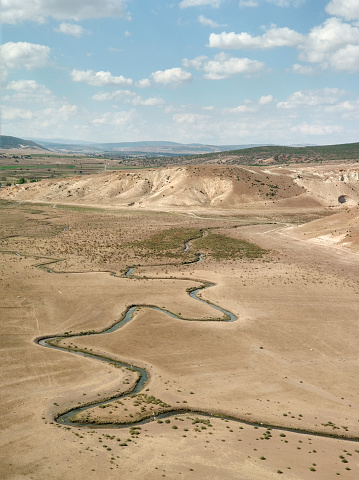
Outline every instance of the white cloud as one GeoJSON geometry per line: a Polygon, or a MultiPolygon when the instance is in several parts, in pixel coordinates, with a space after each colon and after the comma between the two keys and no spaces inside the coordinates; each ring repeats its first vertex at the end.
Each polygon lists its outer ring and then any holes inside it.
{"type": "Polygon", "coordinates": [[[30,120],[44,126],[57,125],[61,122],[65,122],[71,117],[78,113],[78,108],[76,105],[62,104],[64,105],[38,110],[27,110],[5,105],[3,108],[3,119],[11,121],[24,120],[30,120]]]}
{"type": "Polygon", "coordinates": [[[145,78],[140,80],[135,83],[136,87],[141,88],[145,88],[150,87],[151,83],[149,79],[147,78],[145,78]]]}
{"type": "Polygon", "coordinates": [[[58,20],[64,20],[69,19],[77,21],[90,18],[113,17],[126,16],[126,0],[74,0],[70,1],[58,0],[37,0],[33,1],[25,0],[16,0],[12,1],[6,0],[1,0],[2,13],[1,20],[4,23],[15,24],[24,21],[34,21],[38,23],[44,23],[47,18],[54,18],[58,20]]]}
{"type": "Polygon", "coordinates": [[[96,72],[92,70],[78,70],[74,69],[71,73],[72,80],[78,82],[84,82],[90,85],[95,86],[107,86],[115,85],[128,86],[132,84],[133,80],[125,77],[121,75],[119,76],[113,76],[110,72],[106,71],[102,71],[96,72]]]}
{"type": "Polygon", "coordinates": [[[54,119],[56,118],[58,120],[66,121],[71,117],[77,114],[78,112],[78,106],[74,105],[65,104],[60,107],[54,107],[45,109],[44,112],[45,115],[54,119]]]}
{"type": "Polygon", "coordinates": [[[19,80],[10,82],[7,88],[8,91],[13,92],[9,98],[5,97],[6,100],[18,102],[27,102],[31,103],[36,102],[45,102],[47,103],[53,100],[52,92],[45,86],[39,84],[33,80],[19,80]]]}
{"type": "Polygon", "coordinates": [[[199,23],[204,26],[207,26],[212,28],[216,28],[224,26],[226,25],[220,24],[219,24],[216,22],[202,15],[201,14],[198,18],[199,23]]]}
{"type": "Polygon", "coordinates": [[[192,7],[203,6],[207,5],[212,7],[217,8],[219,7],[223,0],[183,0],[179,3],[179,7],[182,8],[192,7]]]}
{"type": "Polygon", "coordinates": [[[293,64],[291,71],[298,74],[307,75],[311,75],[315,73],[315,69],[311,66],[298,64],[293,64]]]}
{"type": "Polygon", "coordinates": [[[173,119],[176,123],[181,124],[205,123],[210,117],[206,115],[203,115],[191,113],[185,113],[183,114],[177,114],[173,115],[173,119]]]}
{"type": "Polygon", "coordinates": [[[304,3],[307,0],[266,0],[267,2],[275,4],[276,6],[283,7],[295,6],[296,7],[304,3]]]}
{"type": "Polygon", "coordinates": [[[345,71],[352,72],[359,71],[359,44],[357,45],[348,45],[343,48],[338,50],[331,56],[330,61],[331,66],[336,70],[341,71],[345,71]]]}
{"type": "Polygon", "coordinates": [[[184,58],[182,61],[183,66],[186,68],[193,68],[197,70],[201,70],[202,69],[204,64],[208,61],[208,57],[203,55],[202,56],[194,57],[196,58],[189,60],[191,59],[184,58]]]}
{"type": "Polygon", "coordinates": [[[314,27],[308,35],[302,45],[299,46],[300,52],[299,59],[310,63],[319,63],[323,69],[332,68],[339,70],[359,70],[359,64],[354,65],[351,62],[350,68],[346,68],[337,55],[344,54],[348,59],[348,52],[347,47],[359,45],[359,28],[346,23],[342,23],[340,19],[332,17],[325,21],[323,25],[314,27]]]}
{"type": "Polygon", "coordinates": [[[205,78],[213,80],[218,80],[227,78],[235,74],[243,74],[250,75],[262,73],[266,68],[264,63],[246,58],[231,57],[227,54],[222,52],[214,56],[214,60],[210,60],[205,56],[201,56],[197,57],[192,60],[185,59],[183,60],[184,64],[205,72],[205,78]]]}
{"type": "Polygon", "coordinates": [[[261,105],[263,105],[271,103],[273,100],[273,96],[269,94],[270,95],[262,96],[261,96],[258,102],[261,105]]]}
{"type": "Polygon", "coordinates": [[[136,117],[136,113],[134,109],[129,111],[111,112],[107,112],[92,120],[92,124],[96,126],[106,125],[123,126],[128,127],[130,123],[134,122],[136,117]]]}
{"type": "Polygon", "coordinates": [[[3,120],[9,120],[26,119],[30,119],[34,116],[32,111],[4,105],[3,107],[2,105],[2,116],[3,120]]]}
{"type": "Polygon", "coordinates": [[[277,47],[292,46],[296,46],[302,42],[304,38],[302,35],[286,27],[282,28],[278,28],[272,25],[271,29],[267,30],[263,35],[254,37],[248,33],[244,32],[237,34],[233,32],[228,33],[224,32],[220,34],[210,33],[209,42],[208,46],[212,48],[231,49],[251,48],[262,49],[268,49],[277,47]]]}
{"type": "Polygon", "coordinates": [[[359,101],[357,100],[353,102],[351,102],[347,100],[345,100],[345,101],[337,103],[338,104],[328,106],[324,109],[326,112],[331,113],[339,114],[343,117],[347,117],[351,112],[356,112],[358,118],[359,114],[359,101]]]}
{"type": "MultiPolygon", "coordinates": [[[[329,69],[352,72],[359,71],[359,26],[348,24],[338,18],[333,17],[328,19],[322,24],[314,27],[306,36],[286,27],[280,28],[273,26],[261,36],[253,36],[247,32],[236,33],[232,32],[224,32],[220,34],[210,33],[208,47],[226,49],[240,49],[244,48],[265,49],[280,47],[296,47],[299,52],[299,61],[316,64],[323,70],[329,69]]],[[[312,68],[296,64],[291,68],[295,73],[308,74],[315,73],[312,68]]]]}
{"type": "Polygon", "coordinates": [[[358,0],[331,0],[325,9],[331,15],[336,16],[340,16],[348,20],[359,20],[359,4],[358,0]]]}
{"type": "Polygon", "coordinates": [[[223,109],[223,113],[245,113],[254,112],[257,110],[254,106],[244,105],[238,105],[238,106],[233,108],[229,108],[223,109]]]}
{"type": "Polygon", "coordinates": [[[273,96],[269,94],[269,95],[262,96],[259,98],[257,102],[256,102],[249,100],[245,100],[244,103],[232,108],[226,108],[222,110],[222,113],[250,113],[257,112],[261,106],[266,105],[268,105],[273,102],[273,96]]]}
{"type": "Polygon", "coordinates": [[[287,101],[277,103],[277,107],[280,109],[292,109],[300,107],[323,107],[330,105],[335,105],[339,100],[345,93],[346,91],[335,88],[323,88],[325,89],[311,90],[301,91],[297,91],[290,95],[287,101]]]}
{"type": "Polygon", "coordinates": [[[166,85],[179,86],[191,80],[192,76],[190,73],[181,68],[177,67],[169,69],[163,71],[159,70],[151,74],[151,77],[155,84],[159,84],[166,85]]]}
{"type": "Polygon", "coordinates": [[[156,106],[163,105],[164,101],[162,98],[156,97],[152,97],[145,99],[133,92],[128,90],[118,90],[111,93],[107,92],[103,92],[95,94],[92,98],[97,101],[120,101],[126,104],[129,104],[143,106],[156,106]]]}
{"type": "Polygon", "coordinates": [[[257,7],[258,5],[258,1],[252,0],[240,0],[239,3],[239,7],[257,7]]]}
{"type": "Polygon", "coordinates": [[[57,32],[77,37],[81,37],[83,35],[84,31],[84,30],[80,25],[67,23],[63,22],[58,27],[54,29],[57,32]]]}
{"type": "Polygon", "coordinates": [[[29,70],[46,66],[49,60],[50,50],[48,46],[38,44],[34,44],[26,42],[8,42],[1,46],[0,47],[0,56],[5,74],[10,70],[25,68],[29,70]]]}
{"type": "MultiPolygon", "coordinates": [[[[287,7],[292,6],[296,7],[299,6],[305,2],[307,0],[263,0],[265,1],[273,4],[280,7],[287,7]]],[[[259,5],[259,1],[257,0],[240,0],[239,2],[239,6],[242,7],[258,7],[259,5]]]]}
{"type": "Polygon", "coordinates": [[[262,73],[266,68],[264,63],[246,58],[230,57],[227,53],[222,52],[214,56],[216,57],[212,60],[205,56],[196,57],[191,60],[187,59],[183,59],[183,65],[188,68],[194,68],[198,70],[203,70],[205,73],[205,78],[213,80],[218,80],[227,78],[234,74],[243,74],[250,75],[262,73]]]}
{"type": "Polygon", "coordinates": [[[329,135],[339,133],[344,129],[342,127],[337,125],[317,124],[309,124],[305,122],[301,124],[293,127],[292,126],[291,131],[295,132],[299,132],[306,135],[313,136],[320,136],[329,135]]]}

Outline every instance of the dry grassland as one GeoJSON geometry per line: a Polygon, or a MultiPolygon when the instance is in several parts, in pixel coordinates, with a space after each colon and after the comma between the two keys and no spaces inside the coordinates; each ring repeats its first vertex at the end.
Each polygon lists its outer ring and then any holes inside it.
{"type": "Polygon", "coordinates": [[[358,207],[333,209],[312,201],[312,208],[281,204],[224,210],[200,207],[193,212],[141,210],[37,204],[34,196],[31,203],[5,202],[0,203],[0,303],[2,372],[1,383],[1,477],[7,480],[46,479],[210,479],[270,480],[282,477],[293,480],[358,479],[359,468],[358,340],[359,336],[359,218],[358,207]],[[137,383],[138,373],[128,368],[37,345],[36,338],[59,335],[56,345],[103,356],[147,369],[149,380],[139,393],[119,399],[137,383]],[[116,396],[115,400],[77,414],[76,418],[88,423],[87,427],[61,425],[55,420],[61,412],[116,396]],[[80,335],[87,332],[100,332],[117,323],[131,305],[141,305],[130,322],[107,335],[80,335]],[[238,317],[234,322],[216,321],[227,317],[210,305],[219,305],[238,317]],[[148,423],[113,427],[100,424],[131,422],[150,416],[148,423]],[[208,303],[197,302],[187,292],[209,283],[215,284],[198,292],[197,296],[208,303]],[[125,274],[129,267],[138,265],[128,279],[125,274]],[[160,418],[159,412],[174,411],[169,417],[160,418]],[[184,251],[184,242],[190,239],[188,251],[184,251]],[[204,259],[194,264],[201,252],[204,259]]]}

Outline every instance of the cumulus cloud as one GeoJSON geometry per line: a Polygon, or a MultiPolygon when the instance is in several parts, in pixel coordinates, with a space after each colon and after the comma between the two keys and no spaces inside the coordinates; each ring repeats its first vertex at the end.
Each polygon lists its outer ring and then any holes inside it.
{"type": "Polygon", "coordinates": [[[7,69],[16,69],[24,67],[29,70],[46,66],[49,60],[50,48],[44,45],[28,43],[29,42],[8,42],[1,46],[0,47],[0,53],[3,67],[7,69]]]}
{"type": "Polygon", "coordinates": [[[64,121],[66,121],[71,117],[77,114],[78,112],[78,106],[74,105],[65,104],[60,107],[56,107],[50,108],[44,110],[44,113],[49,116],[53,115],[55,117],[64,121]]]}
{"type": "Polygon", "coordinates": [[[239,6],[242,7],[257,7],[258,5],[258,1],[252,0],[240,0],[239,2],[239,6]]]}
{"type": "Polygon", "coordinates": [[[152,97],[145,99],[133,92],[129,90],[119,90],[110,93],[108,92],[103,92],[95,94],[92,98],[97,101],[119,101],[128,104],[143,106],[156,106],[163,105],[164,101],[162,98],[156,97],[152,97]]]}
{"type": "Polygon", "coordinates": [[[196,57],[194,59],[190,59],[184,58],[182,61],[183,66],[186,68],[193,68],[197,70],[201,70],[202,69],[204,64],[208,61],[208,57],[204,55],[196,57]]]}
{"type": "Polygon", "coordinates": [[[2,116],[3,120],[8,120],[27,119],[31,119],[34,115],[32,111],[5,105],[3,106],[2,107],[2,116]]]}
{"type": "Polygon", "coordinates": [[[71,73],[72,80],[78,82],[84,82],[88,84],[94,86],[114,86],[119,85],[124,86],[128,86],[132,84],[133,80],[125,77],[121,75],[119,76],[113,76],[110,72],[106,71],[100,71],[96,72],[92,70],[78,70],[74,69],[71,73]]]}
{"type": "Polygon", "coordinates": [[[216,28],[224,26],[226,25],[220,24],[219,24],[216,22],[202,15],[201,14],[198,18],[199,23],[204,26],[207,26],[212,28],[216,28]]]}
{"type": "Polygon", "coordinates": [[[326,11],[331,15],[336,16],[340,16],[348,20],[359,20],[359,4],[357,0],[331,0],[326,7],[326,11]]]}
{"type": "Polygon", "coordinates": [[[277,107],[280,109],[291,109],[299,107],[321,107],[336,104],[339,100],[345,93],[346,91],[335,88],[326,88],[322,89],[301,91],[297,91],[290,95],[288,99],[282,102],[278,102],[277,107]]]}
{"type": "Polygon", "coordinates": [[[1,0],[1,5],[2,9],[1,20],[4,23],[15,24],[24,21],[34,21],[38,23],[44,23],[47,18],[54,18],[58,20],[64,20],[68,19],[78,21],[85,19],[92,18],[128,16],[126,12],[126,0],[74,0],[70,1],[58,0],[35,0],[37,1],[21,0],[11,1],[5,0],[1,0]]]}
{"type": "Polygon", "coordinates": [[[332,135],[330,134],[340,133],[343,129],[343,127],[337,125],[317,124],[313,124],[303,123],[298,125],[291,128],[291,131],[295,132],[299,132],[306,135],[315,136],[332,135]]]}
{"type": "Polygon", "coordinates": [[[229,108],[223,109],[223,112],[226,113],[245,113],[254,112],[257,110],[256,107],[248,105],[243,104],[242,105],[238,105],[238,106],[233,108],[229,108]]]}
{"type": "Polygon", "coordinates": [[[133,123],[136,117],[136,113],[134,109],[129,111],[111,112],[107,112],[97,117],[92,120],[92,124],[96,126],[106,125],[123,126],[128,127],[129,123],[133,123]]]}
{"type": "Polygon", "coordinates": [[[39,85],[36,81],[32,80],[19,80],[17,81],[13,81],[8,84],[7,89],[11,94],[11,95],[3,98],[8,101],[8,100],[18,102],[27,102],[31,103],[38,102],[45,102],[47,103],[53,99],[51,91],[44,85],[39,85]]]}
{"type": "Polygon", "coordinates": [[[202,6],[207,6],[207,5],[212,7],[217,8],[219,7],[223,0],[182,0],[179,4],[180,9],[181,8],[193,7],[202,6]]]}
{"type": "Polygon", "coordinates": [[[67,23],[63,22],[58,27],[54,29],[57,32],[77,37],[81,37],[83,35],[84,31],[84,30],[80,25],[67,23]]]}
{"type": "MultiPolygon", "coordinates": [[[[264,0],[266,1],[280,7],[288,7],[292,6],[296,7],[299,6],[305,2],[307,0],[264,0]]],[[[239,6],[242,7],[255,7],[259,6],[259,1],[257,0],[240,0],[239,2],[239,6]]]]}
{"type": "MultiPolygon", "coordinates": [[[[226,49],[268,49],[278,47],[295,47],[299,53],[298,57],[300,61],[319,65],[322,70],[329,69],[352,72],[359,71],[359,26],[348,24],[335,16],[326,20],[323,24],[315,26],[306,36],[288,28],[278,28],[274,25],[261,36],[252,36],[248,32],[234,33],[223,32],[219,34],[211,33],[209,39],[208,47],[226,49]]],[[[296,73],[307,74],[315,70],[296,64],[292,68],[296,73]]]]}
{"type": "Polygon", "coordinates": [[[147,77],[136,82],[135,85],[139,88],[145,88],[150,87],[151,83],[149,79],[147,77]]]}
{"type": "Polygon", "coordinates": [[[192,74],[186,71],[179,67],[168,69],[163,71],[159,70],[151,74],[151,78],[155,84],[161,84],[166,86],[169,85],[175,86],[179,86],[191,80],[192,74]]]}
{"type": "Polygon", "coordinates": [[[311,75],[315,73],[316,71],[312,66],[297,64],[297,63],[292,65],[291,71],[294,73],[305,75],[311,75]]]}
{"type": "Polygon", "coordinates": [[[64,104],[56,107],[51,107],[35,111],[31,110],[27,110],[10,106],[3,106],[3,119],[11,121],[24,120],[28,120],[41,121],[43,125],[57,125],[61,121],[67,121],[71,117],[78,113],[78,107],[75,105],[64,104]]]}
{"type": "Polygon", "coordinates": [[[232,108],[226,108],[222,110],[222,113],[251,113],[256,112],[264,105],[269,105],[273,100],[273,96],[269,94],[269,95],[262,96],[256,101],[249,100],[245,100],[244,103],[232,108]]]}
{"type": "Polygon", "coordinates": [[[266,68],[264,63],[246,58],[241,58],[231,57],[223,53],[214,56],[214,60],[210,60],[204,65],[205,77],[206,78],[214,80],[227,78],[235,74],[241,74],[252,75],[262,73],[266,68]]]}
{"type": "Polygon", "coordinates": [[[290,46],[295,46],[303,42],[304,36],[286,27],[278,28],[274,25],[261,36],[253,36],[246,32],[244,32],[237,34],[233,32],[228,33],[224,32],[220,34],[210,33],[209,42],[208,46],[212,48],[231,49],[253,48],[258,49],[268,49],[278,47],[290,46]]]}
{"type": "Polygon", "coordinates": [[[205,78],[213,80],[218,80],[228,78],[235,74],[241,74],[252,75],[261,73],[265,71],[266,67],[264,63],[246,58],[242,58],[232,57],[225,53],[222,52],[214,56],[216,57],[212,60],[205,56],[200,56],[190,60],[185,58],[183,61],[184,66],[192,67],[198,70],[203,70],[205,78]]]}
{"type": "Polygon", "coordinates": [[[176,123],[181,124],[192,124],[200,122],[201,123],[207,122],[207,121],[210,117],[206,115],[197,114],[193,113],[184,113],[182,114],[177,114],[173,115],[173,119],[176,123]]]}
{"type": "Polygon", "coordinates": [[[332,67],[336,70],[341,71],[346,70],[344,71],[352,72],[359,71],[359,44],[357,45],[348,45],[338,50],[334,53],[330,59],[330,63],[332,67]]]}
{"type": "Polygon", "coordinates": [[[302,45],[299,46],[300,53],[298,58],[309,63],[319,63],[322,69],[332,68],[336,70],[343,70],[354,71],[359,70],[358,55],[357,48],[359,45],[359,28],[343,22],[340,19],[332,17],[325,21],[322,25],[314,27],[308,35],[302,45]],[[353,59],[350,55],[354,55],[353,59]]]}
{"type": "Polygon", "coordinates": [[[273,96],[269,94],[270,95],[262,96],[261,96],[258,102],[261,105],[263,105],[271,103],[273,100],[273,96]]]}

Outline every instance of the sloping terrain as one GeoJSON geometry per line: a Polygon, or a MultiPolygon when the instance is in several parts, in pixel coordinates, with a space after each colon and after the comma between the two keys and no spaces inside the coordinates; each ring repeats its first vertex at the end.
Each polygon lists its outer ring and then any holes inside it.
{"type": "MultiPolygon", "coordinates": [[[[272,165],[324,163],[359,162],[359,143],[351,143],[349,144],[293,147],[287,146],[256,146],[239,150],[235,150],[204,154],[193,156],[188,156],[185,160],[187,164],[205,164],[250,165],[272,165]]],[[[169,164],[183,162],[183,158],[175,158],[162,159],[169,164]]],[[[161,159],[157,159],[157,165],[161,164],[161,159]]]]}
{"type": "Polygon", "coordinates": [[[105,172],[94,175],[55,180],[50,180],[0,189],[0,198],[11,200],[69,203],[103,206],[111,206],[159,209],[207,208],[234,209],[242,205],[266,207],[275,205],[283,207],[353,206],[359,203],[359,165],[329,167],[302,167],[284,168],[278,167],[266,168],[252,167],[199,165],[161,168],[129,172],[105,172]]]}
{"type": "Polygon", "coordinates": [[[10,136],[0,135],[0,150],[19,149],[23,150],[28,149],[32,150],[33,149],[37,151],[47,151],[48,149],[30,140],[26,140],[21,138],[10,136]]]}
{"type": "Polygon", "coordinates": [[[311,241],[325,245],[349,247],[356,250],[359,250],[359,207],[357,206],[353,208],[343,211],[334,215],[316,220],[290,229],[290,235],[304,240],[311,241]]]}

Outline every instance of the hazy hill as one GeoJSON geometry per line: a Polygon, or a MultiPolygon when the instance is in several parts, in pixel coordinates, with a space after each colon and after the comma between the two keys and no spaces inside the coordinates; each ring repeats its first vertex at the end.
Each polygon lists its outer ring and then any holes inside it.
{"type": "Polygon", "coordinates": [[[101,154],[115,156],[127,156],[146,157],[190,155],[196,155],[206,153],[220,152],[229,150],[247,148],[254,145],[224,145],[220,146],[200,144],[199,143],[185,144],[175,142],[163,141],[149,141],[127,142],[93,143],[67,140],[54,139],[52,140],[37,140],[38,143],[44,147],[57,152],[70,153],[95,154],[99,155],[101,154]]]}
{"type": "Polygon", "coordinates": [[[167,165],[184,163],[188,165],[205,164],[250,165],[272,165],[302,163],[323,163],[330,162],[334,163],[345,162],[359,162],[359,143],[321,146],[303,146],[299,147],[281,146],[257,146],[248,148],[196,155],[188,156],[184,158],[177,157],[158,159],[146,159],[148,165],[167,165]]]}
{"type": "Polygon", "coordinates": [[[36,149],[47,150],[47,149],[34,142],[30,140],[27,140],[17,137],[0,135],[0,149],[36,149]]]}

